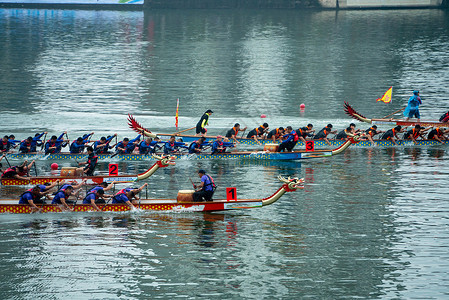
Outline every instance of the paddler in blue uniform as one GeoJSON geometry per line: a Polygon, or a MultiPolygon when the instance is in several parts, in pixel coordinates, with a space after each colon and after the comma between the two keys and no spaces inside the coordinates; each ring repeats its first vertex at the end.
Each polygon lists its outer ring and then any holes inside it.
{"type": "Polygon", "coordinates": [[[265,134],[269,131],[269,127],[268,123],[262,123],[264,124],[260,126],[256,128],[255,128],[248,133],[247,138],[253,138],[260,146],[260,142],[257,140],[260,139],[264,139],[264,134],[265,134]]]}
{"type": "Polygon", "coordinates": [[[68,211],[73,211],[73,209],[69,207],[68,202],[69,197],[71,196],[74,189],[71,185],[68,185],[63,188],[62,188],[57,192],[52,201],[52,204],[57,204],[59,205],[61,209],[70,210],[68,211]]]}
{"type": "Polygon", "coordinates": [[[176,140],[175,136],[171,136],[169,140],[169,141],[164,144],[164,154],[176,154],[180,152],[179,148],[188,148],[185,144],[185,143],[180,142],[176,142],[176,140]]]}
{"type": "Polygon", "coordinates": [[[208,121],[210,116],[213,112],[212,110],[208,109],[202,116],[198,122],[196,126],[196,135],[200,134],[205,137],[207,130],[204,126],[208,125],[208,121]]]}
{"type": "Polygon", "coordinates": [[[47,132],[43,132],[41,133],[36,133],[34,138],[32,140],[30,150],[31,153],[37,152],[37,146],[42,146],[43,144],[44,143],[40,140],[45,133],[46,136],[47,132]]]}
{"type": "Polygon", "coordinates": [[[0,152],[5,152],[5,153],[9,152],[10,148],[12,147],[12,143],[9,140],[8,136],[6,135],[5,135],[0,142],[0,152]]]}
{"type": "Polygon", "coordinates": [[[130,140],[127,138],[125,138],[116,145],[116,152],[118,152],[120,154],[131,154],[136,146],[136,144],[140,143],[140,139],[141,135],[139,134],[137,137],[131,140],[130,140]]]}
{"type": "Polygon", "coordinates": [[[135,203],[134,199],[139,200],[139,196],[137,196],[143,189],[145,187],[149,184],[147,183],[146,183],[139,188],[126,188],[119,191],[112,199],[112,203],[114,204],[118,204],[123,203],[127,205],[132,209],[136,208],[133,203],[134,201],[135,203]]]}
{"type": "Polygon", "coordinates": [[[39,186],[36,186],[31,189],[28,190],[21,195],[19,199],[19,204],[26,204],[31,206],[32,212],[41,212],[41,208],[37,207],[35,203],[36,199],[40,198],[41,191],[39,186]]]}
{"type": "Polygon", "coordinates": [[[283,136],[283,140],[279,147],[279,152],[284,152],[286,151],[291,152],[299,139],[299,137],[296,132],[291,126],[288,126],[286,129],[286,134],[283,136]]]}
{"type": "Polygon", "coordinates": [[[83,135],[83,137],[78,137],[76,141],[72,142],[72,143],[70,146],[70,153],[73,154],[78,154],[83,152],[86,144],[90,142],[89,137],[93,135],[94,133],[93,131],[92,133],[83,135]]]}
{"type": "Polygon", "coordinates": [[[232,143],[223,141],[223,137],[219,135],[215,141],[213,143],[211,149],[211,154],[224,153],[226,152],[226,148],[228,147],[232,147],[235,145],[232,143]]]}
{"type": "Polygon", "coordinates": [[[281,140],[282,136],[284,135],[285,131],[283,127],[279,127],[270,131],[267,135],[267,139],[271,139],[274,142],[276,142],[276,140],[281,140]]]}
{"type": "Polygon", "coordinates": [[[31,152],[31,147],[33,139],[31,136],[21,142],[20,145],[19,149],[19,153],[27,153],[31,152]]]}
{"type": "Polygon", "coordinates": [[[105,198],[107,198],[109,197],[104,194],[104,190],[102,189],[95,189],[97,190],[92,190],[88,193],[86,195],[84,199],[83,200],[83,204],[89,204],[97,211],[101,211],[96,204],[101,204],[105,203],[105,198]]]}
{"type": "Polygon", "coordinates": [[[97,154],[105,154],[109,153],[109,149],[111,149],[114,147],[109,145],[113,138],[117,136],[117,133],[113,134],[115,135],[110,136],[107,138],[103,136],[100,140],[95,142],[94,145],[94,152],[97,154]]]}
{"type": "Polygon", "coordinates": [[[407,121],[411,118],[412,118],[416,117],[418,122],[420,122],[420,116],[419,107],[422,103],[422,101],[419,95],[419,91],[415,90],[414,92],[413,90],[413,95],[409,98],[407,107],[405,109],[403,113],[403,114],[406,118],[406,122],[407,121]]]}
{"type": "Polygon", "coordinates": [[[85,149],[87,150],[88,158],[87,162],[83,162],[77,163],[80,165],[79,166],[84,165],[86,166],[82,167],[76,169],[76,173],[79,175],[86,176],[93,176],[98,160],[98,156],[95,155],[91,146],[89,146],[85,149]]]}
{"type": "Polygon", "coordinates": [[[154,147],[157,143],[158,142],[153,142],[152,138],[148,137],[143,141],[141,141],[138,147],[139,147],[139,154],[144,154],[153,153],[155,152],[154,147]]]}
{"type": "MultiPolygon", "coordinates": [[[[234,127],[232,129],[228,130],[225,136],[226,138],[235,140],[237,144],[238,142],[237,138],[239,131],[241,131],[239,123],[235,123],[234,127]]],[[[248,128],[246,127],[242,129],[244,131],[248,128]]]]}
{"type": "Polygon", "coordinates": [[[196,190],[193,194],[193,201],[195,202],[208,201],[212,201],[212,197],[216,188],[216,186],[213,179],[210,175],[206,174],[205,170],[201,169],[198,172],[199,178],[201,178],[201,181],[199,185],[194,185],[195,190],[196,190]]]}
{"type": "Polygon", "coordinates": [[[10,135],[9,135],[8,139],[11,144],[11,147],[15,148],[17,147],[16,143],[20,143],[21,142],[20,140],[16,140],[14,135],[12,134],[10,135]]]}
{"type": "Polygon", "coordinates": [[[52,136],[50,140],[45,143],[45,154],[53,154],[60,153],[62,148],[66,146],[69,141],[70,140],[64,140],[63,137],[67,132],[65,130],[59,137],[53,136],[52,136]]]}
{"type": "Polygon", "coordinates": [[[193,142],[189,145],[189,154],[200,154],[203,148],[205,140],[207,140],[203,137],[200,137],[199,139],[193,142]]]}
{"type": "Polygon", "coordinates": [[[314,137],[314,139],[323,139],[328,145],[332,145],[331,144],[327,137],[329,133],[330,134],[336,134],[337,132],[337,130],[332,131],[333,126],[332,124],[328,124],[328,125],[319,131],[314,137]]]}

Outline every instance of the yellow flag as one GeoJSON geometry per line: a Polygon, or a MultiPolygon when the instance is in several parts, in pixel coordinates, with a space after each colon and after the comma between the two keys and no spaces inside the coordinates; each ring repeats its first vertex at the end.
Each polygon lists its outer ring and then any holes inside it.
{"type": "Polygon", "coordinates": [[[381,98],[377,99],[377,101],[382,101],[386,103],[390,103],[392,100],[392,87],[390,87],[381,98]]]}

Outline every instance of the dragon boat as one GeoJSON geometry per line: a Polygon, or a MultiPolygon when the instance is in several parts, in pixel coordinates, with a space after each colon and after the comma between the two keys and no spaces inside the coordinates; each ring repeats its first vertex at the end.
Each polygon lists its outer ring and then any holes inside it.
{"type": "MultiPolygon", "coordinates": [[[[339,154],[349,147],[351,145],[359,142],[351,139],[346,141],[341,141],[340,145],[334,149],[326,149],[310,151],[306,150],[300,150],[289,152],[279,152],[266,150],[246,151],[236,151],[214,154],[209,153],[193,154],[185,153],[169,154],[177,159],[197,160],[220,159],[241,159],[264,160],[300,160],[313,158],[328,157],[339,154]]],[[[8,153],[7,157],[11,159],[24,160],[36,159],[45,160],[81,160],[87,158],[87,154],[78,154],[62,153],[46,155],[36,153],[18,154],[8,153]]],[[[156,159],[152,155],[138,154],[99,154],[98,156],[99,160],[111,160],[134,161],[152,160],[156,159]]],[[[266,147],[270,145],[265,145],[266,147]]]]}
{"type": "MultiPolygon", "coordinates": [[[[139,209],[146,211],[163,211],[186,212],[194,212],[217,211],[245,209],[267,206],[275,202],[287,192],[292,192],[298,189],[303,189],[303,185],[304,179],[290,178],[287,179],[279,175],[279,180],[284,183],[275,193],[268,197],[263,199],[239,199],[229,201],[225,199],[220,199],[204,202],[195,202],[179,198],[177,199],[142,199],[139,203],[134,205],[139,209]]],[[[18,199],[5,199],[0,201],[0,213],[32,213],[31,207],[26,204],[18,204],[18,199]]],[[[128,211],[131,209],[125,204],[97,204],[102,211],[106,211],[121,212],[128,211]]],[[[39,206],[42,212],[46,213],[53,212],[62,212],[60,206],[53,204],[44,204],[39,206]]],[[[91,211],[92,207],[87,204],[75,204],[71,204],[74,212],[84,212],[91,211]]]]}
{"type": "Polygon", "coordinates": [[[93,184],[99,184],[103,182],[114,182],[112,181],[123,183],[133,182],[146,179],[153,175],[159,168],[167,167],[169,165],[175,165],[174,161],[175,157],[171,156],[170,157],[152,156],[157,160],[149,169],[142,173],[135,175],[131,174],[115,175],[80,176],[75,176],[74,171],[75,168],[61,168],[61,175],[57,176],[40,176],[30,177],[26,180],[11,178],[1,178],[1,185],[32,185],[43,184],[47,182],[54,182],[58,180],[63,180],[68,183],[80,183],[84,180],[86,180],[86,184],[92,185],[93,184]]]}
{"type": "Polygon", "coordinates": [[[423,127],[449,127],[449,123],[445,123],[437,121],[432,120],[424,121],[416,122],[418,121],[409,121],[398,119],[377,119],[373,118],[371,119],[364,116],[356,111],[349,103],[345,101],[344,108],[345,113],[357,120],[367,123],[375,125],[398,125],[406,127],[409,126],[419,125],[423,127]]]}

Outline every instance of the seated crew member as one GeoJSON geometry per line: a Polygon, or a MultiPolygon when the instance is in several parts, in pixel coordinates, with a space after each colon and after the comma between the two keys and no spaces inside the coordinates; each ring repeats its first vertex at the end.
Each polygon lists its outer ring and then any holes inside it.
{"type": "Polygon", "coordinates": [[[299,137],[296,132],[291,126],[288,126],[286,129],[286,134],[283,136],[283,140],[279,147],[279,152],[284,152],[286,151],[291,152],[299,139],[299,137]]]}
{"type": "Polygon", "coordinates": [[[76,141],[72,142],[72,143],[70,146],[70,152],[71,154],[75,154],[82,153],[84,150],[86,144],[90,142],[89,140],[88,140],[90,136],[94,134],[94,132],[93,132],[89,134],[86,134],[82,137],[78,137],[76,141]]]}
{"type": "Polygon", "coordinates": [[[212,197],[216,188],[216,186],[213,179],[210,175],[206,174],[205,170],[201,169],[198,172],[199,177],[201,178],[201,182],[198,186],[194,185],[195,190],[196,190],[193,194],[193,201],[195,202],[208,201],[212,201],[212,197]]]}
{"type": "Polygon", "coordinates": [[[429,132],[428,137],[429,140],[436,140],[443,144],[445,144],[444,140],[448,140],[448,138],[444,135],[449,132],[449,129],[445,129],[437,127],[435,128],[429,132]]]}
{"type": "Polygon", "coordinates": [[[193,142],[189,145],[189,154],[200,154],[204,145],[205,140],[207,140],[203,137],[200,137],[199,139],[193,142]]]}
{"type": "Polygon", "coordinates": [[[11,147],[12,147],[12,143],[9,140],[8,136],[6,134],[2,139],[0,143],[0,152],[5,152],[5,153],[9,152],[11,147]]]}
{"type": "Polygon", "coordinates": [[[70,211],[74,210],[70,208],[68,204],[68,200],[69,198],[72,194],[74,190],[73,186],[72,186],[68,184],[62,186],[53,198],[52,203],[53,204],[58,204],[62,210],[65,209],[70,211]]]}
{"type": "Polygon", "coordinates": [[[210,116],[213,112],[212,110],[208,109],[202,116],[198,122],[196,126],[196,135],[200,134],[205,137],[207,130],[204,126],[208,125],[208,121],[210,116]]]}
{"type": "Polygon", "coordinates": [[[374,125],[372,126],[366,130],[365,129],[365,133],[364,137],[365,137],[374,145],[376,144],[373,139],[375,135],[385,132],[383,131],[377,130],[377,125],[374,125]]]}
{"type": "Polygon", "coordinates": [[[29,171],[31,167],[35,162],[34,160],[29,164],[27,165],[28,161],[24,161],[20,166],[13,166],[7,169],[2,173],[1,177],[4,178],[11,178],[23,180],[30,180],[29,171]]]}
{"type": "Polygon", "coordinates": [[[269,127],[268,123],[262,123],[264,124],[260,126],[256,128],[255,128],[248,133],[247,138],[253,138],[260,146],[260,142],[257,140],[260,139],[264,139],[264,134],[268,133],[269,127]]]}
{"type": "Polygon", "coordinates": [[[223,142],[223,137],[219,135],[215,141],[213,143],[211,149],[211,154],[224,153],[226,152],[226,147],[229,147],[234,144],[227,142],[223,142]]]}
{"type": "Polygon", "coordinates": [[[105,181],[103,182],[89,190],[88,192],[91,192],[99,190],[108,191],[113,188],[113,186],[117,183],[114,181],[109,184],[105,181]]]}
{"type": "Polygon", "coordinates": [[[139,134],[137,137],[131,140],[130,140],[127,138],[125,138],[116,145],[116,152],[118,152],[120,154],[128,154],[132,153],[136,145],[136,143],[139,143],[141,135],[139,134]]]}
{"type": "Polygon", "coordinates": [[[267,139],[271,139],[274,142],[276,142],[276,140],[281,140],[281,137],[284,135],[285,131],[283,127],[279,127],[270,131],[267,135],[267,139]]]}
{"type": "Polygon", "coordinates": [[[62,148],[66,146],[69,141],[70,140],[64,140],[63,137],[67,132],[65,130],[59,137],[53,136],[52,136],[50,140],[45,143],[45,154],[53,154],[60,153],[62,148]]]}
{"type": "Polygon", "coordinates": [[[27,153],[31,152],[31,147],[33,139],[31,136],[21,142],[20,145],[19,149],[19,153],[27,153]]]}
{"type": "Polygon", "coordinates": [[[297,136],[298,134],[299,140],[301,140],[304,144],[306,143],[306,139],[307,137],[311,137],[313,136],[313,132],[315,132],[315,130],[313,130],[313,125],[309,123],[306,127],[302,127],[296,130],[297,136]]]}
{"type": "Polygon", "coordinates": [[[138,147],[139,149],[139,154],[143,154],[154,153],[155,151],[155,144],[156,146],[157,142],[153,142],[152,138],[148,137],[143,141],[141,141],[138,147]]]}
{"type": "Polygon", "coordinates": [[[98,156],[95,155],[91,146],[89,146],[85,149],[87,149],[88,158],[87,162],[80,162],[78,166],[85,165],[84,167],[77,168],[75,172],[76,174],[86,176],[93,176],[95,168],[97,164],[98,160],[98,156]]]}
{"type": "Polygon", "coordinates": [[[405,133],[404,134],[403,139],[409,139],[413,140],[414,143],[416,143],[416,141],[420,136],[423,140],[423,134],[428,131],[431,127],[425,128],[417,124],[415,127],[409,130],[405,133]]]}
{"type": "Polygon", "coordinates": [[[14,135],[12,134],[10,135],[9,135],[8,139],[11,144],[12,147],[15,148],[17,147],[16,143],[20,143],[21,142],[20,140],[16,140],[14,135]]]}
{"type": "Polygon", "coordinates": [[[95,142],[94,145],[94,152],[97,154],[105,154],[109,153],[109,149],[111,149],[115,146],[111,146],[109,145],[112,139],[117,136],[117,132],[113,135],[108,137],[109,138],[103,137],[101,137],[100,140],[95,142]]]}
{"type": "Polygon", "coordinates": [[[41,134],[37,133],[36,133],[34,138],[32,140],[30,150],[31,153],[37,152],[37,146],[43,146],[43,142],[39,139],[45,134],[46,136],[47,132],[42,132],[41,134]]]}
{"type": "Polygon", "coordinates": [[[398,133],[404,132],[403,131],[407,128],[402,129],[402,126],[399,125],[395,127],[386,131],[382,136],[381,139],[390,140],[396,145],[398,145],[396,141],[398,138],[399,140],[398,133]]]}
{"type": "Polygon", "coordinates": [[[147,183],[146,183],[140,187],[136,189],[134,188],[126,188],[121,190],[112,197],[112,203],[115,204],[120,203],[124,203],[130,207],[131,209],[135,209],[134,202],[133,198],[137,200],[141,199],[136,195],[138,194],[149,184],[147,183]]]}
{"type": "Polygon", "coordinates": [[[444,123],[449,122],[449,111],[445,113],[439,118],[439,121],[444,123]]]}
{"type": "Polygon", "coordinates": [[[351,123],[347,128],[341,131],[336,135],[335,139],[340,140],[346,140],[350,138],[350,135],[356,135],[361,134],[361,130],[359,129],[355,130],[356,125],[353,123],[351,123]],[[349,137],[348,135],[349,132],[349,137]]]}
{"type": "Polygon", "coordinates": [[[336,134],[337,132],[336,130],[332,131],[333,126],[331,125],[333,124],[328,124],[327,126],[322,129],[315,135],[314,139],[323,139],[328,145],[332,145],[331,144],[327,138],[328,134],[336,134]]]}
{"type": "Polygon", "coordinates": [[[89,204],[97,211],[101,211],[96,204],[99,203],[103,204],[104,202],[105,204],[105,198],[109,198],[108,197],[104,195],[104,190],[102,189],[98,189],[96,190],[92,190],[88,193],[86,195],[84,199],[83,200],[83,204],[89,204]]]}
{"type": "MultiPolygon", "coordinates": [[[[237,140],[237,136],[239,132],[240,131],[241,131],[239,123],[235,123],[234,127],[232,129],[228,130],[225,136],[225,137],[229,139],[234,139],[238,144],[239,142],[237,140]]],[[[244,131],[248,128],[246,127],[242,129],[244,131]]]]}
{"type": "Polygon", "coordinates": [[[36,206],[35,201],[38,197],[39,199],[41,194],[39,186],[36,186],[31,189],[28,190],[21,195],[19,200],[19,204],[27,204],[31,206],[32,213],[33,212],[37,212],[37,211],[41,212],[40,208],[36,206]]]}
{"type": "Polygon", "coordinates": [[[180,152],[179,148],[187,148],[184,143],[178,142],[175,141],[175,136],[171,136],[169,140],[169,141],[164,144],[164,154],[173,154],[178,153],[180,152]]]}

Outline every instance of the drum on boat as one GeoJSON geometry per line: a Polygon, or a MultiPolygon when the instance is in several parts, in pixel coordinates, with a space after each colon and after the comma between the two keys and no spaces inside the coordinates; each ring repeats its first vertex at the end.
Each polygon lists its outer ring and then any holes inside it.
{"type": "Polygon", "coordinates": [[[61,169],[60,176],[73,176],[77,175],[75,173],[77,168],[75,167],[62,167],[61,169]]]}
{"type": "Polygon", "coordinates": [[[177,202],[193,202],[193,193],[196,191],[192,190],[179,190],[178,193],[177,198],[177,202]]]}
{"type": "Polygon", "coordinates": [[[279,150],[279,144],[265,144],[264,147],[264,151],[274,152],[278,152],[279,150]]]}

